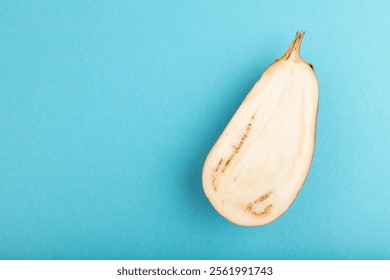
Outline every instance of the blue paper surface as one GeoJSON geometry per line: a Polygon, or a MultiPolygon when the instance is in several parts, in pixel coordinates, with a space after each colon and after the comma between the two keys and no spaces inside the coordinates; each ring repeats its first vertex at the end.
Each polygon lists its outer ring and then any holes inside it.
{"type": "Polygon", "coordinates": [[[390,259],[390,85],[390,1],[221,1],[16,1],[2,0],[0,4],[0,259],[390,259]],[[232,224],[217,214],[203,194],[201,179],[203,163],[210,149],[246,95],[268,65],[284,53],[298,30],[306,31],[301,51],[302,57],[314,65],[320,87],[320,104],[318,117],[316,150],[308,178],[296,201],[280,219],[264,227],[246,228],[232,224]]]}

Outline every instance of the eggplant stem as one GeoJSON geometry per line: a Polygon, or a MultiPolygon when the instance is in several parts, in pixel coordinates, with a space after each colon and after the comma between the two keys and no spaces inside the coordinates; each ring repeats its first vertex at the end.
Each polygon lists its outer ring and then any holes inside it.
{"type": "Polygon", "coordinates": [[[301,57],[300,56],[300,51],[301,43],[303,39],[305,32],[303,31],[298,31],[294,39],[285,53],[278,59],[276,60],[287,60],[298,61],[296,62],[302,61],[301,57]]]}

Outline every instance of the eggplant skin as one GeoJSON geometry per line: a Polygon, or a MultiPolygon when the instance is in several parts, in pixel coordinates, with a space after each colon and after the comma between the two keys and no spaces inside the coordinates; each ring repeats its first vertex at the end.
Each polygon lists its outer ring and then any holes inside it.
{"type": "Polygon", "coordinates": [[[259,226],[268,224],[280,217],[291,205],[301,189],[308,174],[314,152],[319,95],[318,84],[312,65],[301,59],[299,53],[300,46],[304,32],[298,32],[286,53],[269,66],[251,90],[222,133],[208,155],[204,164],[202,177],[204,192],[211,203],[218,213],[233,223],[244,226],[259,226]]]}

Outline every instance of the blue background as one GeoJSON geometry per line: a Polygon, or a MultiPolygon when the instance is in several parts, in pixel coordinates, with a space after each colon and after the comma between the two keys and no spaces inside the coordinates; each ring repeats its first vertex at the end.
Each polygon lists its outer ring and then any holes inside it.
{"type": "Polygon", "coordinates": [[[15,1],[1,0],[0,5],[0,258],[5,259],[390,259],[390,120],[389,115],[390,91],[390,1],[221,1],[15,1]],[[320,86],[320,108],[318,118],[316,151],[308,179],[294,204],[280,219],[264,227],[249,228],[233,225],[217,214],[204,196],[201,183],[201,173],[204,160],[215,141],[248,92],[267,66],[284,53],[298,30],[306,30],[301,52],[303,58],[314,65],[320,86]]]}

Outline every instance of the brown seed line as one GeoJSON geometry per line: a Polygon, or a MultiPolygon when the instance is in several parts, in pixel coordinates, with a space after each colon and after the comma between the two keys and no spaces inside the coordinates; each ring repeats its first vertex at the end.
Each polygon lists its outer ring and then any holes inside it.
{"type": "Polygon", "coordinates": [[[221,158],[216,169],[215,168],[215,172],[217,172],[219,168],[223,161],[223,159],[221,158]]]}
{"type": "Polygon", "coordinates": [[[253,203],[249,203],[247,206],[247,208],[248,212],[249,212],[254,215],[260,216],[263,215],[268,214],[270,209],[273,205],[272,204],[268,204],[263,211],[259,213],[260,212],[257,212],[252,209],[253,205],[253,203]]]}
{"type": "Polygon", "coordinates": [[[257,204],[258,203],[262,202],[269,198],[271,193],[267,193],[267,194],[261,196],[252,202],[248,203],[247,208],[248,212],[255,215],[260,215],[267,214],[272,206],[272,204],[268,204],[263,211],[259,213],[253,210],[253,205],[257,204]]]}
{"type": "Polygon", "coordinates": [[[217,192],[216,179],[215,175],[213,175],[212,182],[213,188],[215,192],[217,192]]]}
{"type": "Polygon", "coordinates": [[[227,167],[235,155],[236,154],[237,154],[243,145],[248,136],[249,133],[252,127],[252,123],[254,119],[254,115],[252,115],[250,123],[247,125],[246,130],[241,138],[241,140],[238,146],[239,147],[233,146],[233,152],[229,158],[226,162],[221,172],[224,173],[227,167]]]}

